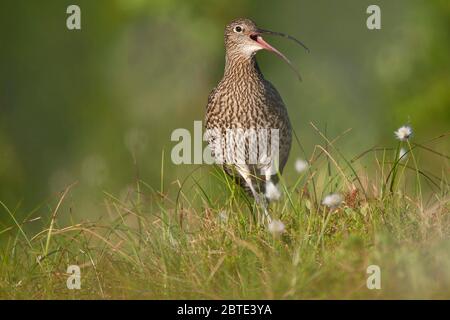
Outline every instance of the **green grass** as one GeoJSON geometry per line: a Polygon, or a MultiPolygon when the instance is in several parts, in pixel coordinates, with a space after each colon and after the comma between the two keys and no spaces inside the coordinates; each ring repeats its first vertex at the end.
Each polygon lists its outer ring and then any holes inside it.
{"type": "Polygon", "coordinates": [[[264,225],[257,224],[257,209],[220,170],[197,166],[185,179],[164,185],[164,164],[162,160],[160,190],[154,190],[139,178],[129,194],[120,198],[105,192],[101,209],[101,218],[94,221],[81,220],[72,212],[74,205],[67,199],[75,185],[68,187],[46,208],[40,207],[19,220],[18,213],[2,203],[2,209],[11,221],[0,229],[0,299],[70,299],[74,298],[161,299],[195,298],[204,299],[263,299],[384,298],[450,298],[450,199],[448,177],[448,157],[423,144],[405,143],[409,155],[400,161],[396,158],[399,148],[375,148],[347,160],[336,145],[338,138],[331,141],[321,134],[325,141],[325,146],[317,146],[308,158],[312,166],[300,176],[289,169],[280,183],[285,193],[281,200],[271,205],[272,216],[284,222],[286,230],[281,236],[272,235],[264,225]],[[381,267],[381,290],[369,290],[366,285],[367,267],[373,264],[381,267]],[[66,286],[68,265],[78,265],[81,269],[81,290],[69,290],[66,286]],[[331,210],[320,204],[323,197],[332,192],[341,192],[346,200],[339,208],[331,210]],[[420,157],[431,153],[442,168],[442,175],[432,174],[420,166],[420,157]]]}

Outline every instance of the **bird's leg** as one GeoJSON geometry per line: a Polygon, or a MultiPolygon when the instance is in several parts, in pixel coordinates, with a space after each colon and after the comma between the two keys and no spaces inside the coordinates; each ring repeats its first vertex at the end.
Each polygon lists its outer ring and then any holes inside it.
{"type": "MultiPolygon", "coordinates": [[[[273,171],[271,167],[267,166],[266,165],[263,169],[262,167],[261,175],[264,176],[265,182],[264,180],[265,184],[264,193],[267,194],[266,191],[269,184],[271,183],[275,184],[273,180],[272,182],[273,171]]],[[[266,199],[269,201],[270,201],[270,199],[266,199]]]]}
{"type": "Polygon", "coordinates": [[[272,176],[273,176],[271,168],[266,168],[264,169],[263,170],[263,175],[265,179],[265,182],[264,193],[262,196],[265,203],[264,206],[267,218],[269,223],[272,221],[269,214],[268,213],[268,204],[270,201],[271,200],[267,197],[267,193],[266,192],[268,184],[273,183],[274,183],[272,180],[272,176]]]}
{"type": "Polygon", "coordinates": [[[271,175],[268,170],[266,170],[264,175],[265,177],[265,190],[266,190],[268,185],[271,181],[271,175]]]}
{"type": "Polygon", "coordinates": [[[256,198],[259,203],[261,206],[264,212],[264,215],[266,219],[268,224],[270,224],[272,221],[272,219],[269,213],[268,208],[268,203],[264,194],[258,194],[258,198],[256,198]]]}
{"type": "Polygon", "coordinates": [[[250,172],[247,167],[246,171],[245,169],[237,169],[237,170],[244,180],[251,191],[253,196],[254,197],[257,204],[258,205],[262,208],[264,212],[264,216],[269,224],[273,221],[269,213],[267,200],[265,198],[264,194],[258,193],[255,188],[252,181],[250,172]]]}

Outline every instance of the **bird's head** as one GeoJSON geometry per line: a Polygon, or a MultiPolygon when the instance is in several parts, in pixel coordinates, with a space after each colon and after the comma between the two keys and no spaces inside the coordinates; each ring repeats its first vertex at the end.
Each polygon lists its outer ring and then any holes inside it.
{"type": "MultiPolygon", "coordinates": [[[[259,34],[258,29],[256,25],[252,20],[248,19],[236,19],[227,25],[225,29],[225,42],[226,50],[239,55],[247,56],[251,56],[256,52],[264,48],[265,43],[261,36],[259,34]],[[262,41],[258,43],[258,36],[262,41]]],[[[273,48],[269,46],[268,48],[273,48]]]]}
{"type": "Polygon", "coordinates": [[[266,30],[257,27],[254,21],[244,18],[234,20],[225,27],[225,45],[227,53],[229,56],[246,58],[251,57],[258,51],[264,49],[272,52],[285,61],[297,74],[300,78],[298,71],[294,68],[289,60],[279,51],[264,40],[262,36],[264,34],[281,36],[294,41],[303,47],[309,52],[309,49],[301,42],[293,37],[283,33],[266,30]]]}

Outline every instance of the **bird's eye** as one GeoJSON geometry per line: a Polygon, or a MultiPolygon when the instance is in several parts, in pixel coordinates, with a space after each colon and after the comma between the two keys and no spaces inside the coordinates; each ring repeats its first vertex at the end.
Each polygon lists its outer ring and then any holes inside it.
{"type": "Polygon", "coordinates": [[[244,30],[243,29],[241,26],[236,26],[234,29],[235,32],[240,33],[244,30]]]}

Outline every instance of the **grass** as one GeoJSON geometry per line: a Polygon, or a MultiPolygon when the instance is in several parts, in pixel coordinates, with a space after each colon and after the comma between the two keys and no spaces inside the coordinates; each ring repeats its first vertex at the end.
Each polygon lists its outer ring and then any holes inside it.
{"type": "Polygon", "coordinates": [[[433,140],[423,144],[403,143],[408,153],[398,160],[399,148],[373,148],[348,160],[336,145],[341,136],[330,140],[316,128],[325,145],[317,145],[309,158],[310,168],[301,174],[285,174],[280,182],[284,197],[271,205],[272,215],[286,225],[285,233],[274,235],[257,222],[257,209],[221,170],[198,166],[182,181],[164,185],[164,161],[162,161],[160,190],[155,190],[137,178],[135,188],[122,198],[104,192],[101,218],[94,221],[79,220],[67,198],[74,185],[64,190],[48,208],[39,207],[20,220],[17,212],[0,203],[10,222],[0,228],[0,298],[9,299],[180,299],[270,299],[427,298],[450,299],[450,199],[448,177],[448,157],[432,148],[433,140]],[[81,290],[69,290],[66,285],[68,265],[78,265],[81,269],[81,290]],[[424,153],[433,155],[442,166],[442,175],[434,175],[420,166],[420,158],[424,153]],[[381,290],[369,290],[366,285],[369,265],[378,265],[381,270],[381,290]],[[321,204],[321,199],[332,191],[341,193],[345,200],[338,208],[330,209],[321,204]]]}

